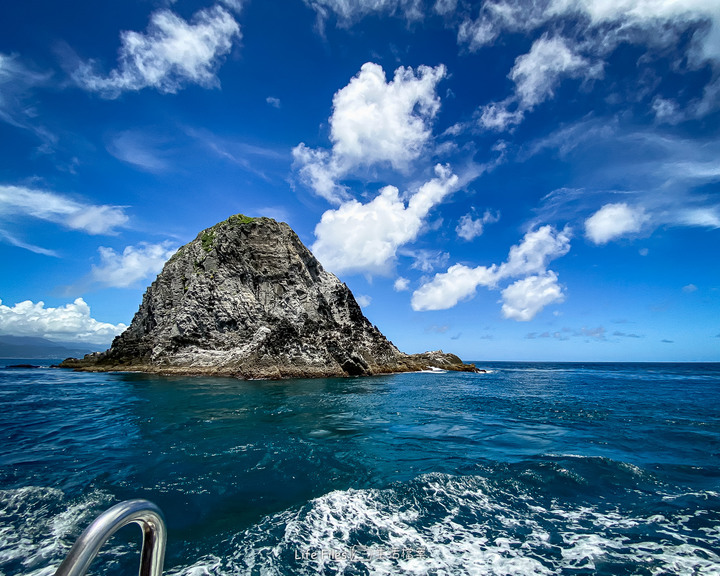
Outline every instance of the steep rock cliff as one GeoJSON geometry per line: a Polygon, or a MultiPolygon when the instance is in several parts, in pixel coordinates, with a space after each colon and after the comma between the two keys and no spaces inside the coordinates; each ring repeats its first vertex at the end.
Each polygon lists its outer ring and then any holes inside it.
{"type": "Polygon", "coordinates": [[[145,293],[140,307],[128,329],[116,338],[108,351],[65,361],[60,366],[85,370],[133,370],[167,373],[221,374],[249,378],[322,377],[341,375],[363,375],[424,369],[432,365],[461,370],[473,370],[472,366],[462,364],[459,358],[439,352],[431,355],[404,355],[366,319],[348,287],[323,268],[288,225],[268,218],[253,218],[237,215],[200,233],[197,238],[179,249],[145,293]]]}

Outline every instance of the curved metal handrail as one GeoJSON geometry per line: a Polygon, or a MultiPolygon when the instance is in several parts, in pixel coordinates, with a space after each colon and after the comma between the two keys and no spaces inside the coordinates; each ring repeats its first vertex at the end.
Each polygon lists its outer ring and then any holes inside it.
{"type": "Polygon", "coordinates": [[[154,503],[141,499],[123,501],[109,509],[95,519],[81,535],[73,546],[65,559],[55,572],[55,576],[84,576],[102,546],[116,531],[130,523],[138,523],[143,531],[143,541],[139,572],[139,576],[161,576],[163,567],[166,541],[166,528],[161,510],[154,503]]]}

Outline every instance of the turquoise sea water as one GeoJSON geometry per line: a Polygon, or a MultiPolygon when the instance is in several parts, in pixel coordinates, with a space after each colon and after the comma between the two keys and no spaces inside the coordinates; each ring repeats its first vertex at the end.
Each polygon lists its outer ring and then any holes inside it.
{"type": "MultiPolygon", "coordinates": [[[[148,497],[164,510],[169,530],[165,573],[179,576],[312,574],[720,574],[720,364],[561,364],[479,363],[489,374],[427,373],[368,378],[249,382],[214,378],[176,378],[126,374],[84,374],[55,369],[0,370],[0,575],[50,576],[76,538],[95,516],[121,499],[148,497]]],[[[129,526],[110,541],[92,571],[103,576],[136,572],[139,530],[129,526]]]]}

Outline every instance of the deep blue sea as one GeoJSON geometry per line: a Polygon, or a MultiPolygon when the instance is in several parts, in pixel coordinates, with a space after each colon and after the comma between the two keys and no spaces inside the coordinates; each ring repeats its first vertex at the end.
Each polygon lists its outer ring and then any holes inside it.
{"type": "MultiPolygon", "coordinates": [[[[125,498],[148,498],[163,508],[169,529],[165,573],[172,576],[356,574],[507,575],[552,574],[720,575],[720,364],[610,364],[478,363],[488,374],[423,373],[367,378],[274,381],[244,381],[220,378],[75,373],[57,369],[0,369],[0,575],[51,576],[77,537],[96,515],[125,498]]],[[[103,576],[136,573],[141,532],[134,525],[120,531],[106,546],[91,573],[103,576]]]]}

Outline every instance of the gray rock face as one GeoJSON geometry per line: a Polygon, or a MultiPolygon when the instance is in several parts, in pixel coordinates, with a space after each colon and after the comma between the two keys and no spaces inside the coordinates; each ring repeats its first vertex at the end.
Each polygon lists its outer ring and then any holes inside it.
{"type": "MultiPolygon", "coordinates": [[[[348,287],[323,268],[288,225],[266,218],[253,219],[239,215],[202,232],[173,256],[144,295],[142,303],[129,328],[116,338],[108,352],[86,356],[83,360],[67,359],[61,366],[85,370],[134,370],[171,373],[221,374],[249,378],[318,377],[374,374],[422,369],[428,366],[428,359],[404,355],[366,319],[348,287]]],[[[455,369],[472,369],[453,356],[440,354],[434,362],[455,369]]]]}

